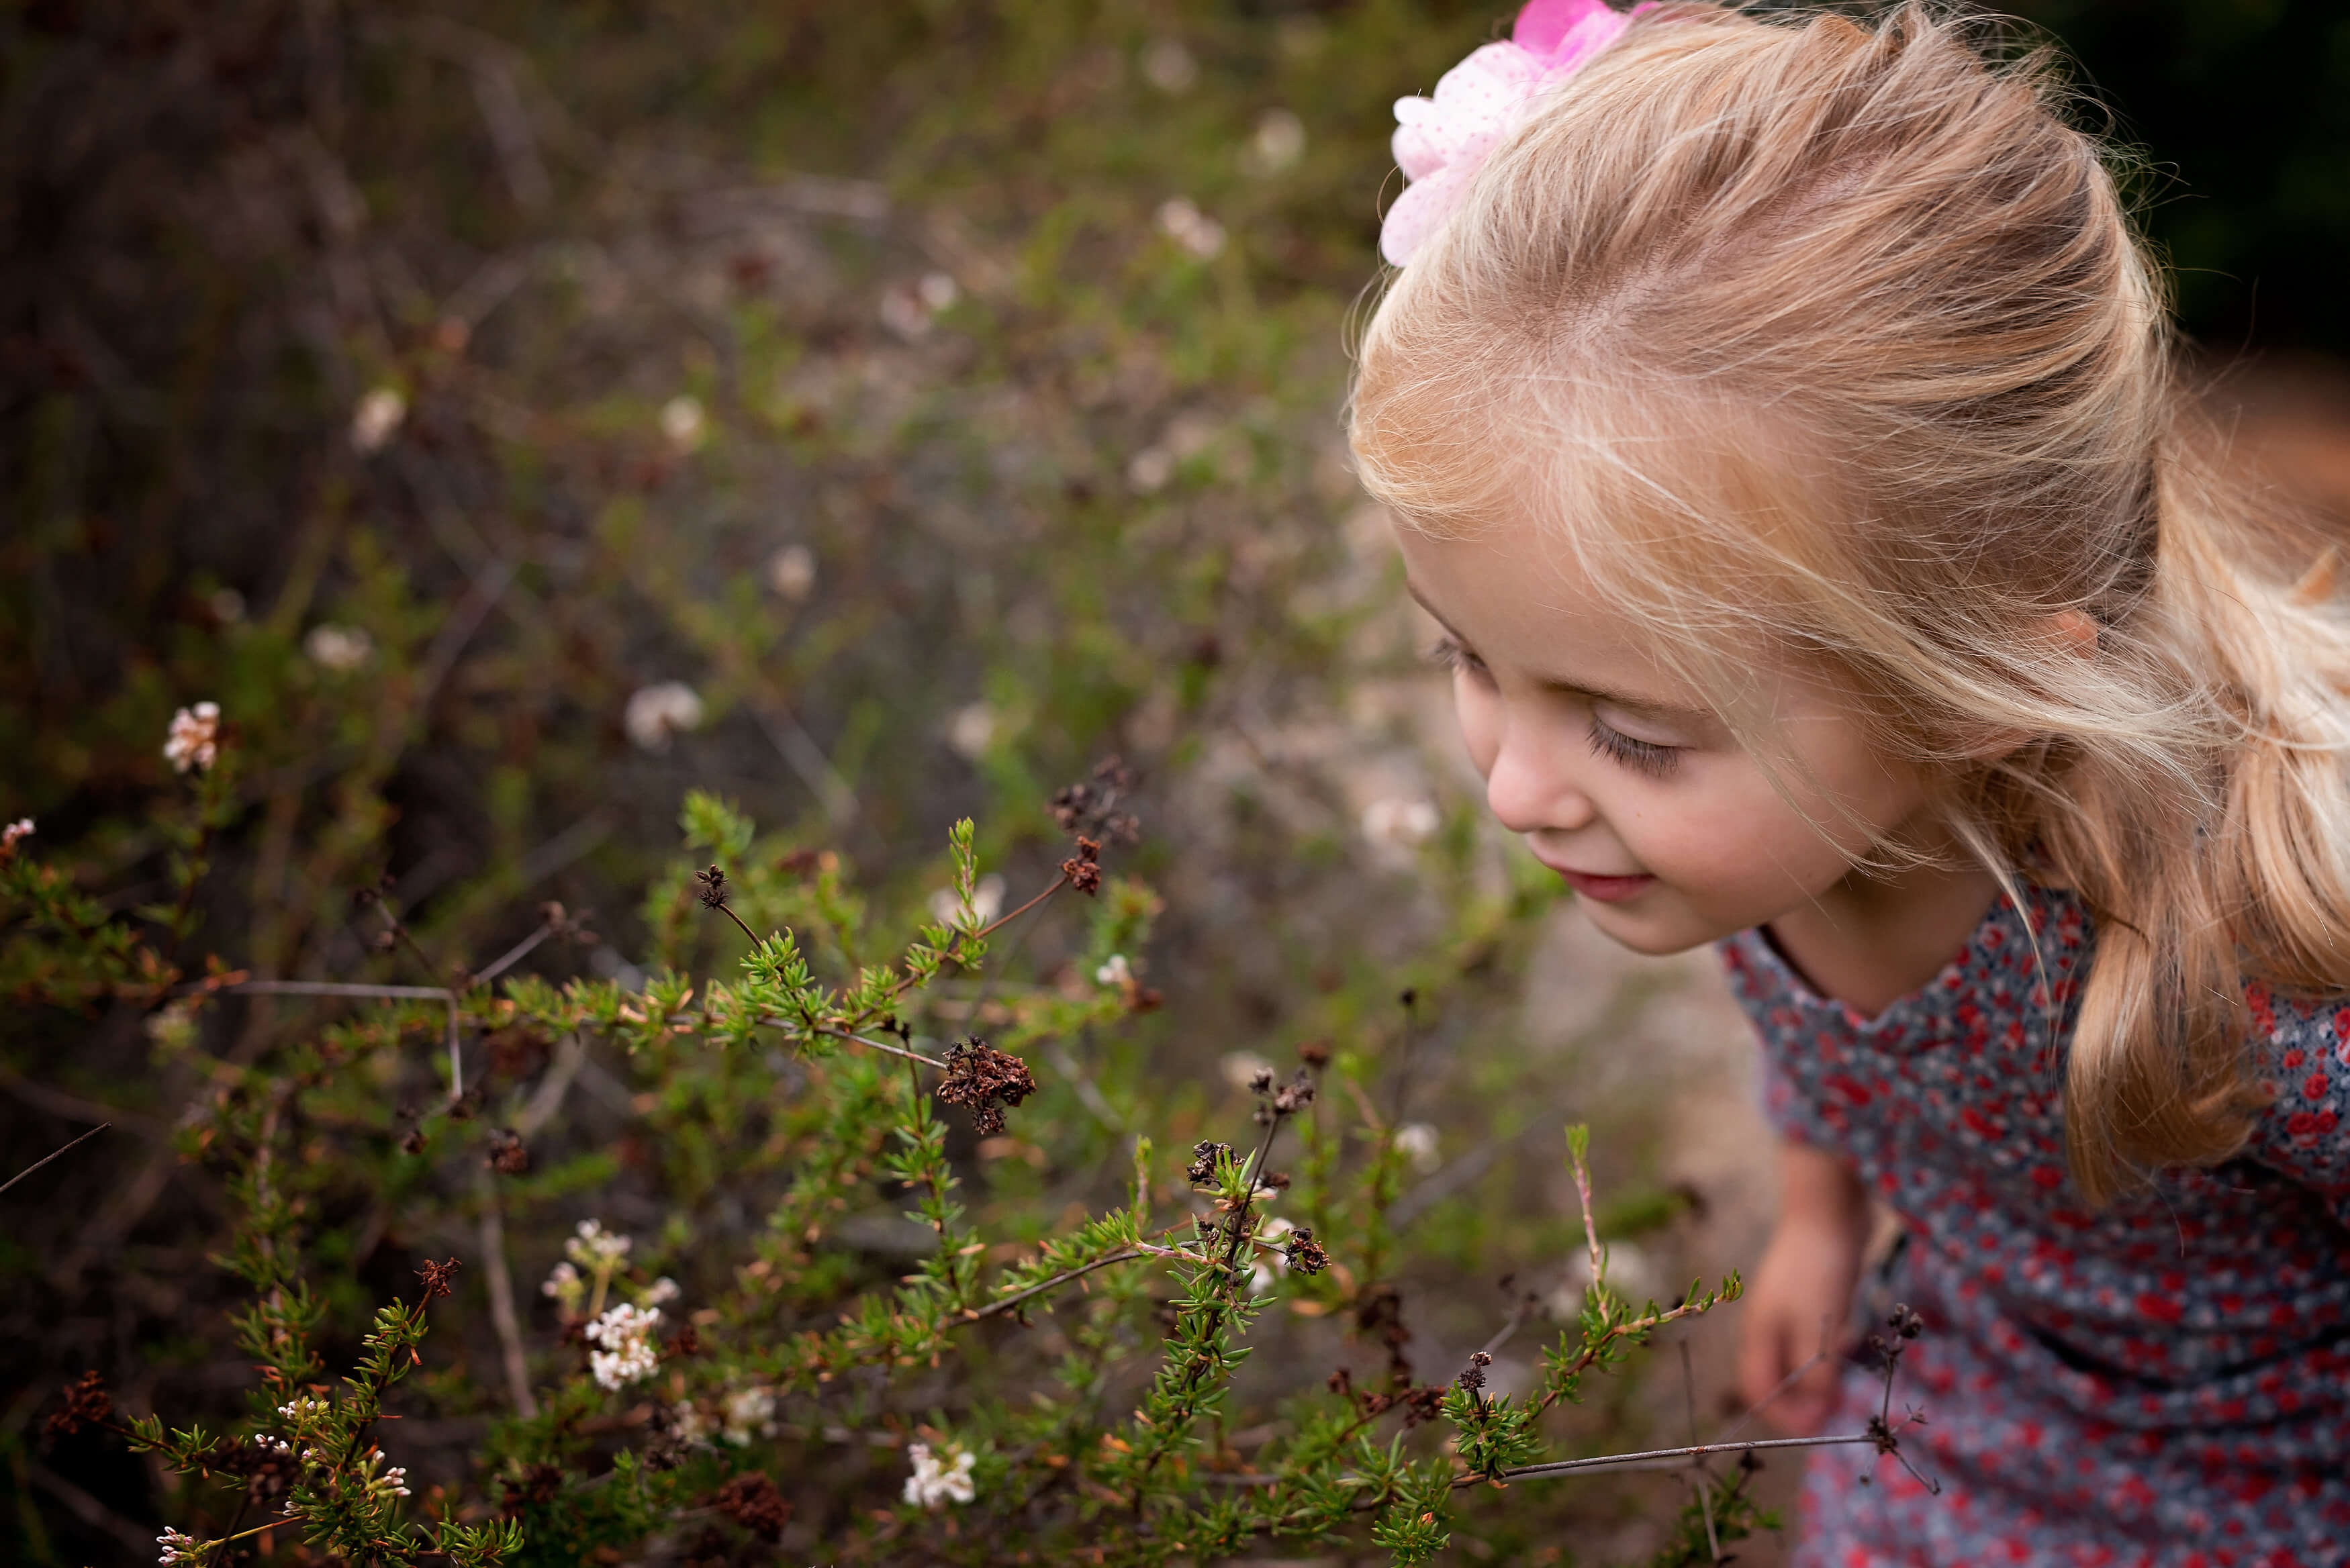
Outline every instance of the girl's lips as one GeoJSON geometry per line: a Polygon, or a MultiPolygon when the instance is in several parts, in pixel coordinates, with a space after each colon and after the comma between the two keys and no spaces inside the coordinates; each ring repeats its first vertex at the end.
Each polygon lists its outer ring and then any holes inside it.
{"type": "Polygon", "coordinates": [[[1564,879],[1582,896],[1602,902],[1617,902],[1629,899],[1649,888],[1657,880],[1653,875],[1645,874],[1630,876],[1598,876],[1554,867],[1564,879]]]}

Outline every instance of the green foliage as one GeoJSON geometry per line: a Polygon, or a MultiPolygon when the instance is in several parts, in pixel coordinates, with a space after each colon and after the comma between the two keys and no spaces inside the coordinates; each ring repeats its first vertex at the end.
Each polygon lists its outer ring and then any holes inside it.
{"type": "MultiPolygon", "coordinates": [[[[1298,1436],[1232,1486],[1220,1465],[1225,1418],[1279,1260],[1306,1278],[1339,1272],[1367,1282],[1373,1248],[1388,1245],[1382,1191],[1393,1136],[1378,1127],[1351,1203],[1325,1193],[1322,1236],[1267,1221],[1269,1160],[1290,1126],[1310,1127],[1326,1079],[1361,1097],[1324,1052],[1284,1081],[1261,1069],[1250,1085],[1261,1136],[1248,1151],[1202,1141],[1182,1175],[1196,1205],[1168,1227],[1154,1224],[1152,1145],[1133,1140],[1131,1201],[999,1251],[974,1231],[938,1102],[983,1074],[1027,1080],[1024,1063],[973,1041],[936,1057],[911,952],[931,950],[934,973],[970,971],[991,929],[973,914],[974,834],[966,821],[951,832],[957,919],[847,987],[821,978],[786,929],[754,940],[734,988],[663,971],[633,988],[523,979],[469,987],[458,1005],[459,1030],[613,1041],[635,1069],[681,1196],[729,1182],[696,1152],[738,1093],[775,1076],[777,1057],[737,1066],[770,1037],[806,1088],[773,1112],[767,1147],[801,1153],[752,1254],[681,1333],[663,1338],[664,1309],[681,1292],[650,1263],[691,1241],[675,1220],[640,1256],[634,1239],[583,1220],[546,1289],[585,1359],[506,1341],[513,1413],[494,1417],[473,1477],[412,1519],[406,1467],[390,1465],[378,1435],[395,1389],[427,1363],[427,1303],[453,1291],[461,1261],[424,1264],[422,1300],[379,1306],[338,1376],[319,1354],[327,1304],[312,1289],[306,1216],[335,1163],[305,1157],[296,1128],[332,1120],[348,1074],[397,1055],[415,1015],[380,1005],[237,1076],[194,1134],[224,1165],[235,1217],[223,1265],[245,1287],[233,1326],[260,1386],[224,1438],[141,1413],[116,1430],[192,1481],[228,1480],[275,1511],[265,1523],[166,1537],[166,1548],[194,1563],[287,1523],[312,1550],[359,1562],[546,1563],[640,1543],[712,1495],[754,1534],[780,1522],[726,1477],[755,1477],[755,1450],[786,1428],[875,1420],[874,1394],[942,1368],[964,1389],[951,1443],[939,1418],[898,1504],[856,1552],[889,1560],[899,1532],[942,1506],[968,1505],[995,1521],[983,1533],[929,1540],[923,1552],[987,1562],[1014,1531],[1035,1551],[1060,1552],[1082,1538],[1103,1562],[1147,1563],[1242,1551],[1261,1536],[1310,1543],[1367,1531],[1399,1563],[1423,1563],[1448,1542],[1451,1491],[1472,1481],[1499,1482],[1548,1452],[1537,1418],[1662,1325],[1735,1297],[1736,1282],[1669,1309],[1628,1307],[1608,1286],[1599,1241],[1579,1336],[1561,1341],[1533,1398],[1485,1396],[1482,1351],[1453,1386],[1367,1401],[1337,1386],[1301,1408],[1298,1436]],[[1024,1326],[1106,1270],[1122,1271],[1072,1321],[1051,1395],[1023,1415],[988,1396],[971,1331],[990,1319],[1024,1326]],[[871,1180],[898,1192],[925,1239],[895,1282],[870,1282],[824,1248],[829,1220],[871,1180]],[[1450,1458],[1408,1459],[1405,1429],[1378,1441],[1378,1420],[1396,1409],[1439,1417],[1453,1429],[1450,1458]],[[1122,1362],[1143,1355],[1156,1365],[1130,1416],[1108,1414],[1100,1397],[1122,1362]],[[1152,1272],[1172,1289],[1154,1350],[1145,1331],[1152,1272]],[[597,1467],[578,1441],[597,1426],[631,1433],[597,1467]],[[853,1379],[859,1391],[844,1407],[830,1390],[853,1379]]],[[[52,884],[12,847],[5,913],[24,944],[56,939],[52,884]]],[[[688,846],[759,863],[753,824],[698,794],[682,817],[688,846]]],[[[1024,1040],[1112,1022],[1124,1003],[1106,986],[1091,1003],[1035,998],[1009,1033],[1024,1040]]],[[[751,869],[739,883],[711,866],[699,883],[713,918],[734,898],[783,901],[785,892],[751,869]]],[[[840,952],[869,948],[874,934],[838,887],[816,898],[840,952]]],[[[410,1408],[481,1407],[481,1394],[443,1378],[410,1408]]],[[[1130,939],[1144,900],[1091,911],[1130,939]]],[[[1586,1132],[1574,1127],[1566,1142],[1587,1209],[1586,1132]]],[[[100,922],[64,928],[100,953],[120,953],[100,922]]],[[[134,943],[127,972],[165,974],[160,956],[134,943]]],[[[1752,1525],[1728,1496],[1712,1537],[1752,1525]]],[[[234,980],[172,986],[164,992],[233,996],[234,980]]],[[[389,1123],[359,1135],[399,1168],[389,1123]]],[[[467,1097],[452,1093],[434,1116],[470,1121],[467,1097]]],[[[412,1133],[399,1147],[413,1158],[431,1147],[412,1133]]],[[[1067,868],[1046,894],[1075,898],[1067,868]]],[[[1034,1085],[994,1095],[1017,1108],[1034,1085]]]]}
{"type": "MultiPolygon", "coordinates": [[[[1403,1531],[1409,1552],[1488,1530],[1563,1540],[1613,1496],[1590,1484],[1466,1490],[1429,1344],[1479,1344],[1584,1227],[1556,1201],[1554,1112],[1583,1096],[1572,1052],[1528,1049],[1520,982],[1558,884],[1503,845],[1406,714],[1423,678],[1339,430],[1347,319],[1369,266],[1393,98],[1428,87],[1493,20],[1451,4],[727,7],[608,8],[501,0],[444,16],[224,0],[154,31],[129,10],[35,6],[4,19],[25,266],[57,291],[23,343],[27,416],[0,432],[13,528],[0,541],[0,817],[40,823],[0,864],[0,1112],[12,1149],[114,1127],[14,1192],[0,1355],[26,1399],[102,1365],[166,1469],[143,1469],[88,1430],[47,1450],[0,1433],[0,1557],[94,1562],[121,1535],[57,1501],[42,1466],[112,1511],[292,1561],[292,1477],[260,1450],[300,1417],[342,1444],[300,1482],[318,1554],[407,1551],[563,1565],[657,1544],[684,1559],[976,1562],[1093,1549],[1136,1563],[1403,1531]],[[1232,1076],[1246,1059],[1306,1066],[1316,1096],[1262,1127],[1232,1076]],[[179,774],[159,753],[174,711],[211,698],[224,726],[214,763],[179,774]],[[1419,841],[1367,842],[1365,790],[1429,797],[1441,828],[1419,841]],[[909,1501],[917,1443],[976,1495],[909,1501]],[[1221,224],[1222,248],[1184,244],[1160,219],[1180,197],[1221,224]],[[409,1498],[367,1501],[375,1449],[415,1476],[409,1498]],[[453,1296],[417,1303],[417,1264],[453,1257],[453,1296]],[[585,1332],[621,1307],[661,1316],[645,1337],[585,1332]],[[1424,1158],[1436,1131],[1449,1151],[1506,1137],[1509,1159],[1424,1158]],[[394,1299],[416,1361],[381,1363],[394,1299]],[[1187,1179],[1201,1140],[1240,1150],[1187,1179]]],[[[1624,1359],[1652,1315],[1616,1303],[1511,1410],[1624,1359]]],[[[1643,1420],[1621,1385],[1544,1427],[1557,1449],[1623,1446],[1643,1420]]],[[[1638,1127],[1608,1131],[1609,1186],[1641,1226],[1667,1220],[1638,1127]]]]}

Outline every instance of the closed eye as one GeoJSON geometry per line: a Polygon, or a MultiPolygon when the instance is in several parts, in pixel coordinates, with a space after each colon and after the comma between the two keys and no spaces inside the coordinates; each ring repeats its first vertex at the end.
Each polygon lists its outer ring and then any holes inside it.
{"type": "Polygon", "coordinates": [[[1490,673],[1483,661],[1451,637],[1447,636],[1440,639],[1429,648],[1425,656],[1430,663],[1455,673],[1464,673],[1481,680],[1490,680],[1490,673]]]}
{"type": "Polygon", "coordinates": [[[1592,751],[1645,775],[1659,778],[1668,775],[1676,767],[1680,748],[1638,740],[1619,732],[1596,717],[1592,721],[1588,737],[1592,751]]]}

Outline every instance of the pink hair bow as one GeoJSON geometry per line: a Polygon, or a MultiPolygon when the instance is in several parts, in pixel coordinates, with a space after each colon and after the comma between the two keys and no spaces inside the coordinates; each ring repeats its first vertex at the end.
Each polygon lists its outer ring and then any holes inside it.
{"type": "Polygon", "coordinates": [[[1440,78],[1432,98],[1408,97],[1396,102],[1395,157],[1410,183],[1388,210],[1383,223],[1379,247],[1387,261],[1400,267],[1458,204],[1476,171],[1495,148],[1521,124],[1536,93],[1571,74],[1622,34],[1633,16],[1652,7],[1645,4],[1627,13],[1616,11],[1602,0],[1530,0],[1516,18],[1511,41],[1482,45],[1440,78]]]}

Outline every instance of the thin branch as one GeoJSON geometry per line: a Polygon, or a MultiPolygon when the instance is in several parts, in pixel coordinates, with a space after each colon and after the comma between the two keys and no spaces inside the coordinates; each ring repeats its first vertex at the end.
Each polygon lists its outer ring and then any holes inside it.
{"type": "MultiPolygon", "coordinates": [[[[844,1041],[860,1044],[945,1072],[952,1071],[948,1063],[909,1048],[891,1044],[850,1032],[820,1025],[812,1026],[812,1033],[844,1041]]],[[[772,1021],[777,1024],[788,1027],[793,1021],[778,1018],[772,1021]]]]}
{"type": "Polygon", "coordinates": [[[402,1000],[432,1000],[442,1002],[448,1010],[446,1042],[450,1065],[452,1099],[462,1097],[463,1091],[460,1046],[459,999],[455,992],[444,987],[409,986],[321,981],[256,980],[215,988],[202,983],[174,988],[179,995],[213,990],[258,995],[283,995],[402,1000]]]}
{"type": "MultiPolygon", "coordinates": [[[[1711,1499],[1711,1479],[1706,1470],[1704,1457],[1697,1457],[1690,1461],[1692,1481],[1698,1494],[1711,1561],[1718,1566],[1722,1561],[1721,1544],[1714,1522],[1711,1499]]],[[[1693,1367],[1690,1345],[1686,1335],[1677,1341],[1683,1375],[1686,1413],[1690,1435],[1694,1442],[1698,1433],[1693,1367]]]]}
{"type": "MultiPolygon", "coordinates": [[[[1869,1433],[1862,1432],[1810,1438],[1751,1439],[1596,1457],[1521,1467],[1502,1471],[1495,1479],[1503,1481],[1683,1459],[1697,1457],[1752,1451],[1837,1446],[1873,1445],[1878,1440],[1869,1433]]],[[[1455,1489],[1486,1482],[1486,1476],[1471,1473],[1455,1478],[1455,1489]]]]}
{"type": "Polygon", "coordinates": [[[79,1487],[38,1462],[27,1462],[24,1469],[34,1485],[48,1492],[87,1525],[104,1532],[140,1554],[154,1552],[155,1538],[79,1487]]]}
{"type": "Polygon", "coordinates": [[[1526,1293],[1500,1328],[1481,1348],[1483,1354],[1490,1355],[1497,1352],[1523,1325],[1535,1306],[1539,1304],[1540,1298],[1532,1293],[1526,1293]]]}
{"type": "Polygon", "coordinates": [[[1828,1353],[1824,1347],[1787,1374],[1762,1399],[1748,1408],[1717,1441],[1729,1441],[1744,1429],[1764,1410],[1791,1389],[1815,1366],[1825,1359],[1828,1353]]]}
{"type": "Polygon", "coordinates": [[[500,1344],[502,1366],[517,1414],[528,1420],[539,1413],[529,1382],[528,1368],[505,1247],[501,1200],[494,1173],[484,1168],[476,1179],[483,1210],[479,1223],[481,1247],[488,1285],[494,1326],[500,1344]]]}
{"type": "Polygon", "coordinates": [[[708,907],[715,909],[732,919],[756,949],[760,946],[760,939],[725,901],[711,902],[705,898],[708,907]]]}
{"type": "Polygon", "coordinates": [[[5,1183],[0,1183],[0,1193],[4,1193],[18,1182],[67,1153],[83,1142],[111,1127],[112,1123],[101,1123],[86,1131],[9,1179],[5,1183]]]}
{"type": "Polygon", "coordinates": [[[1002,915],[998,919],[972,934],[975,937],[983,939],[1007,925],[1050,898],[1068,882],[1066,875],[1063,874],[1044,890],[1014,909],[1002,915]]]}
{"type": "Polygon", "coordinates": [[[1595,1290],[1604,1283],[1604,1253],[1596,1223],[1592,1186],[1586,1163],[1571,1137],[1569,1144],[1569,1158],[1585,1227],[1591,1281],[1595,1290]]]}
{"type": "Polygon", "coordinates": [[[1008,1311],[1045,1291],[1052,1291],[1096,1270],[1106,1270],[1113,1262],[1133,1262],[1134,1258],[1179,1258],[1184,1262],[1209,1262],[1198,1253],[1189,1253],[1178,1246],[1154,1246],[1145,1241],[1118,1253],[1110,1253],[1056,1274],[1051,1279],[1041,1279],[1031,1286],[983,1307],[963,1307],[963,1322],[975,1324],[983,1317],[1008,1311]]]}
{"type": "Polygon", "coordinates": [[[527,956],[553,935],[556,927],[548,920],[472,978],[475,985],[486,984],[527,956]]]}

